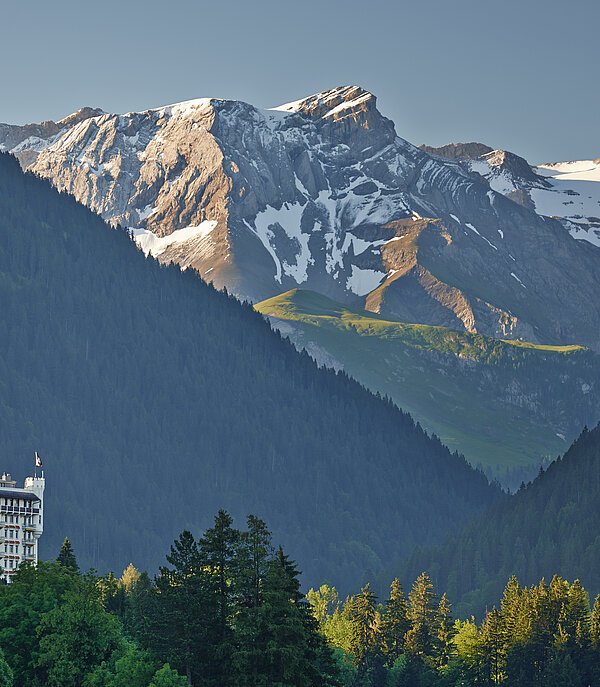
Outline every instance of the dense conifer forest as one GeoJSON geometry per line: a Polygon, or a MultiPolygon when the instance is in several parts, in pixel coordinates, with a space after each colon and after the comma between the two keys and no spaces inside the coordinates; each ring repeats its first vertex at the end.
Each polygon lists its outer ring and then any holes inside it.
{"type": "Polygon", "coordinates": [[[376,397],[343,374],[319,369],[306,354],[299,354],[250,307],[205,284],[194,273],[146,259],[124,231],[112,230],[97,216],[44,181],[22,173],[15,159],[3,153],[0,157],[0,450],[3,468],[21,480],[33,466],[33,450],[42,454],[47,482],[41,557],[56,549],[66,532],[73,542],[84,568],[111,569],[130,559],[139,567],[155,571],[165,547],[183,527],[195,533],[208,526],[212,513],[223,506],[237,518],[259,511],[274,525],[274,538],[302,562],[308,585],[334,579],[343,590],[360,583],[366,570],[378,571],[383,561],[400,561],[417,543],[431,542],[496,498],[498,491],[458,455],[451,453],[387,400],[376,397]]]}
{"type": "Polygon", "coordinates": [[[481,618],[485,610],[500,594],[506,579],[515,574],[523,584],[531,585],[543,577],[550,581],[555,573],[569,579],[579,578],[593,595],[600,593],[600,509],[598,501],[600,490],[600,425],[592,430],[585,429],[564,456],[550,464],[532,483],[524,484],[514,496],[498,500],[484,515],[477,517],[455,534],[450,535],[443,546],[413,552],[402,578],[407,582],[422,570],[428,570],[437,586],[445,590],[457,603],[457,611],[463,616],[474,614],[481,618]]]}
{"type": "Polygon", "coordinates": [[[173,543],[155,579],[129,565],[118,580],[112,573],[100,577],[93,571],[82,573],[69,540],[65,540],[55,562],[23,563],[10,585],[0,585],[0,687],[262,687],[473,687],[499,685],[510,687],[600,687],[600,595],[592,603],[578,579],[571,583],[559,577],[524,588],[514,575],[480,623],[454,617],[451,600],[436,590],[427,572],[419,574],[407,595],[396,578],[383,601],[377,598],[369,583],[342,602],[335,587],[325,584],[302,595],[298,567],[280,547],[275,549],[266,523],[254,515],[247,516],[245,530],[237,530],[230,515],[221,509],[210,526],[198,539],[184,530],[173,543]]]}
{"type": "Polygon", "coordinates": [[[71,543],[66,539],[55,562],[21,565],[11,585],[0,585],[0,687],[182,687],[189,684],[199,687],[254,687],[274,685],[301,687],[337,687],[339,670],[332,648],[328,645],[299,590],[298,569],[280,547],[274,550],[266,524],[254,515],[247,518],[247,531],[236,530],[228,513],[220,510],[210,528],[196,541],[189,531],[181,532],[154,581],[130,564],[118,580],[112,573],[99,577],[92,571],[81,573],[71,543]]]}
{"type": "Polygon", "coordinates": [[[479,624],[473,619],[454,619],[450,600],[444,592],[440,597],[427,573],[420,573],[407,596],[398,580],[394,580],[385,601],[381,604],[368,584],[341,604],[336,589],[326,585],[307,594],[311,610],[329,644],[335,647],[343,685],[347,687],[467,687],[501,685],[508,687],[598,687],[600,683],[600,595],[590,608],[589,596],[577,579],[572,584],[557,576],[523,588],[515,576],[511,577],[501,596],[479,624]]]}

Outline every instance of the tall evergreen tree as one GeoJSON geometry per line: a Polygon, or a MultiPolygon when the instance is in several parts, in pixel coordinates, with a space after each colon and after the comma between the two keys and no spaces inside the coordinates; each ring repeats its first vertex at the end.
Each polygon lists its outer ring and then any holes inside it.
{"type": "Polygon", "coordinates": [[[354,664],[358,670],[360,675],[364,675],[370,668],[375,667],[375,658],[378,648],[380,628],[380,618],[377,609],[377,598],[370,588],[370,583],[361,589],[361,592],[350,599],[348,614],[350,620],[352,633],[351,638],[351,650],[354,664]]]}
{"type": "Polygon", "coordinates": [[[156,580],[156,590],[152,607],[148,609],[149,615],[144,631],[145,641],[157,654],[187,676],[188,685],[206,683],[211,684],[210,680],[218,667],[215,652],[215,635],[219,636],[219,626],[216,599],[205,575],[204,565],[198,550],[198,545],[189,531],[184,531],[171,547],[171,552],[166,558],[171,567],[161,567],[160,574],[156,580]]]}
{"type": "Polygon", "coordinates": [[[400,583],[397,577],[392,583],[389,598],[386,602],[381,619],[381,641],[385,664],[391,667],[404,652],[405,636],[411,626],[408,616],[408,604],[400,583]]]}
{"type": "Polygon", "coordinates": [[[240,568],[241,588],[239,592],[245,605],[257,607],[260,603],[261,587],[267,572],[268,564],[273,552],[271,541],[271,534],[263,520],[253,515],[249,515],[247,519],[247,531],[242,533],[240,537],[240,568]]]}
{"type": "Polygon", "coordinates": [[[236,567],[239,563],[240,532],[232,527],[233,520],[227,511],[220,509],[215,517],[214,526],[206,531],[199,542],[199,548],[202,564],[210,573],[219,611],[219,621],[221,637],[224,640],[228,632],[228,619],[232,610],[234,597],[237,591],[234,586],[234,580],[238,579],[236,567]]]}
{"type": "Polygon", "coordinates": [[[57,562],[64,567],[76,573],[79,573],[79,568],[73,548],[68,538],[65,538],[57,557],[57,562]]]}

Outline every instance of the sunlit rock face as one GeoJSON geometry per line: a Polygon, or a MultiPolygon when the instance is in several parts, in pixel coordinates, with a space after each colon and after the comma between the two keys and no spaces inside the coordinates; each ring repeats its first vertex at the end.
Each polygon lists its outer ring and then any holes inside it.
{"type": "Polygon", "coordinates": [[[240,101],[202,99],[120,116],[85,109],[53,126],[42,125],[27,137],[22,128],[0,125],[0,145],[17,153],[23,167],[45,177],[114,224],[130,229],[141,247],[162,261],[196,269],[206,280],[254,302],[298,286],[314,290],[344,302],[411,321],[469,330],[489,335],[553,343],[582,343],[599,348],[600,308],[596,295],[600,286],[600,249],[586,241],[575,241],[565,223],[538,214],[527,183],[543,190],[549,182],[519,157],[482,147],[451,159],[416,147],[397,136],[393,123],[377,110],[375,96],[357,86],[338,87],[273,109],[261,109],[240,101]],[[524,179],[520,187],[497,189],[496,177],[509,168],[514,178],[524,179]]]}

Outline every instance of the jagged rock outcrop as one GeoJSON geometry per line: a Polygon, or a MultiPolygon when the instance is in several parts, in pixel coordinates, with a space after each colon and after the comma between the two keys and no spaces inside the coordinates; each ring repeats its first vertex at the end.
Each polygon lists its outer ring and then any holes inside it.
{"type": "MultiPolygon", "coordinates": [[[[258,301],[300,285],[339,300],[417,322],[450,326],[491,335],[555,343],[576,342],[600,346],[600,307],[595,296],[600,286],[599,248],[573,240],[560,222],[541,216],[493,190],[495,183],[471,165],[478,161],[447,160],[423,151],[397,136],[393,123],[377,110],[375,96],[358,87],[347,85],[267,111],[242,102],[205,98],[128,115],[104,114],[74,122],[38,151],[33,162],[26,161],[24,143],[18,151],[27,169],[48,178],[113,223],[132,229],[140,245],[161,260],[197,269],[204,278],[249,300],[258,301]]],[[[486,170],[502,170],[517,163],[511,156],[485,152],[486,170]]]]}
{"type": "Polygon", "coordinates": [[[455,160],[463,160],[474,159],[486,154],[493,152],[492,148],[484,144],[476,142],[470,142],[466,143],[452,143],[439,147],[433,147],[422,144],[418,147],[425,152],[445,158],[455,160]]]}

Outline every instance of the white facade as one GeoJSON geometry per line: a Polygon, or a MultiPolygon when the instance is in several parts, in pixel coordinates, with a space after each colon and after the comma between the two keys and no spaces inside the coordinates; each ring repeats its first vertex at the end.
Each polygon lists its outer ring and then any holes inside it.
{"type": "Polygon", "coordinates": [[[45,485],[45,480],[42,473],[42,477],[27,477],[23,488],[16,488],[16,481],[11,480],[10,474],[3,474],[0,480],[0,582],[10,583],[12,577],[22,561],[29,561],[35,564],[38,560],[38,541],[43,531],[43,497],[45,485]]]}

